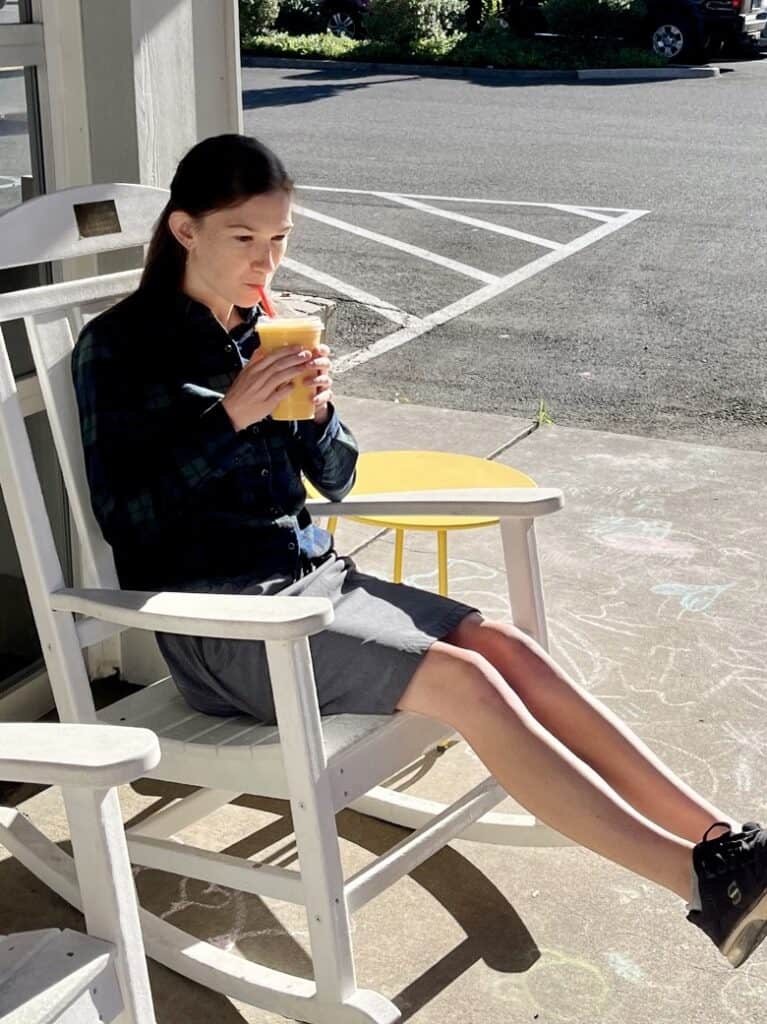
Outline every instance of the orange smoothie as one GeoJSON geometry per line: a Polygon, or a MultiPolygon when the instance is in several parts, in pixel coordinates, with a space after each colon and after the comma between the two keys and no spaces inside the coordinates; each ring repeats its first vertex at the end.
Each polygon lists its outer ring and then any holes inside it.
{"type": "MultiPolygon", "coordinates": [[[[256,327],[260,342],[260,348],[265,354],[280,348],[296,345],[308,350],[315,350],[320,343],[324,325],[319,317],[311,316],[297,317],[259,318],[256,327]]],[[[313,418],[315,409],[313,402],[315,388],[313,384],[305,384],[302,379],[312,371],[305,367],[293,380],[294,390],[281,400],[271,415],[274,420],[307,420],[313,418]]]]}

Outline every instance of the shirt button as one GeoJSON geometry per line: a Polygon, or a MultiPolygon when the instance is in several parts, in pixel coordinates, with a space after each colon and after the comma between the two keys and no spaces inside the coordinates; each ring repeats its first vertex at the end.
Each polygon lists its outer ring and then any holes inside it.
{"type": "Polygon", "coordinates": [[[227,343],[224,347],[224,352],[229,352],[233,351],[233,346],[231,343],[227,343]]]}
{"type": "Polygon", "coordinates": [[[266,467],[261,470],[261,476],[264,477],[268,477],[269,475],[269,471],[266,467]]]}
{"type": "Polygon", "coordinates": [[[295,550],[296,546],[294,542],[293,544],[292,542],[288,544],[288,550],[292,551],[295,550]]]}
{"type": "Polygon", "coordinates": [[[259,428],[257,424],[253,424],[248,428],[250,433],[254,435],[258,435],[259,431],[259,428]]]}
{"type": "Polygon", "coordinates": [[[281,509],[277,507],[272,507],[270,510],[270,514],[274,516],[279,516],[281,513],[281,509]]]}

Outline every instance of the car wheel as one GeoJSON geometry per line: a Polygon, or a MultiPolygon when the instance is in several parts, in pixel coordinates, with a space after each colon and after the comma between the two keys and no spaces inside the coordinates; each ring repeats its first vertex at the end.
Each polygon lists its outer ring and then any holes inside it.
{"type": "Polygon", "coordinates": [[[665,20],[655,25],[650,34],[650,46],[654,53],[671,61],[694,62],[703,59],[703,48],[699,33],[691,22],[679,18],[672,20],[665,20]]]}
{"type": "Polygon", "coordinates": [[[327,24],[327,31],[337,36],[356,37],[358,33],[358,23],[352,14],[347,11],[338,9],[331,12],[328,17],[327,24]]]}

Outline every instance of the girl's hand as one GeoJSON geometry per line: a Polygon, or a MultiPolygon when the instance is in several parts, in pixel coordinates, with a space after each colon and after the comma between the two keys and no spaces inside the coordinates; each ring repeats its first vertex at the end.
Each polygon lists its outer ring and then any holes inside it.
{"type": "Polygon", "coordinates": [[[222,400],[222,404],[235,430],[242,430],[271,414],[277,405],[293,388],[293,380],[307,364],[312,364],[312,352],[293,345],[264,355],[258,349],[235,379],[222,400]]]}
{"type": "Polygon", "coordinates": [[[329,358],[330,348],[324,344],[320,344],[314,351],[314,357],[309,365],[314,373],[304,377],[305,382],[315,386],[314,402],[315,406],[314,422],[319,425],[325,425],[330,417],[330,411],[328,405],[333,396],[331,389],[332,382],[331,369],[331,362],[329,358]]]}

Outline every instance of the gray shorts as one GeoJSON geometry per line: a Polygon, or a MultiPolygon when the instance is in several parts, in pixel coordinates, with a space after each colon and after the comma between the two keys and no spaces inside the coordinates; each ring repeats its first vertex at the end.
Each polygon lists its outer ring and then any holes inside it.
{"type": "MultiPolygon", "coordinates": [[[[392,714],[419,663],[434,642],[444,637],[476,609],[453,599],[358,572],[352,558],[335,555],[296,582],[236,580],[203,588],[215,592],[326,597],[333,603],[334,620],[327,630],[309,638],[321,714],[392,714]]],[[[179,691],[195,710],[214,715],[249,714],[268,725],[276,721],[264,643],[260,641],[190,637],[158,632],[157,641],[179,691]]]]}

